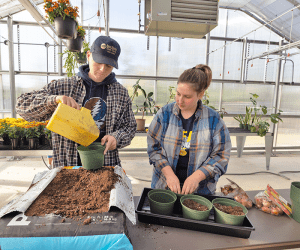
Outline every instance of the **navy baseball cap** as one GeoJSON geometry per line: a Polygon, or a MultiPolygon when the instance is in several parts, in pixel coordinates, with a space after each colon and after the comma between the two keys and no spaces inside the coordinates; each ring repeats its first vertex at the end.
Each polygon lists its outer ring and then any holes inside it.
{"type": "Polygon", "coordinates": [[[113,39],[107,36],[99,36],[93,43],[90,50],[92,54],[93,60],[98,63],[107,64],[112,66],[118,69],[118,58],[120,54],[121,50],[120,45],[113,39]]]}

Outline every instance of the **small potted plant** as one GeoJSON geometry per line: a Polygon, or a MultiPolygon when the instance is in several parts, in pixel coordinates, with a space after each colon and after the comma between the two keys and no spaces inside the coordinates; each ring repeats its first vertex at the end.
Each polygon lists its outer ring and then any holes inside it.
{"type": "Polygon", "coordinates": [[[28,145],[29,149],[35,149],[37,148],[37,144],[38,136],[39,134],[37,130],[37,126],[35,122],[31,122],[25,126],[25,134],[29,144],[28,145]]]}
{"type": "Polygon", "coordinates": [[[133,93],[131,97],[131,101],[133,102],[134,98],[139,96],[139,91],[141,91],[144,98],[141,105],[136,104],[136,115],[140,110],[142,113],[142,118],[138,119],[136,119],[137,125],[137,130],[140,131],[144,131],[145,129],[145,120],[144,118],[145,112],[147,116],[148,114],[148,112],[152,114],[152,109],[155,105],[155,103],[153,99],[152,100],[153,92],[146,93],[146,92],[141,86],[139,83],[140,79],[134,84],[133,89],[134,89],[133,93]]]}
{"type": "Polygon", "coordinates": [[[38,123],[37,124],[37,134],[39,142],[39,145],[45,145],[45,141],[46,137],[44,133],[45,125],[44,123],[40,122],[38,123]]]}
{"type": "Polygon", "coordinates": [[[7,119],[1,119],[0,126],[0,135],[3,139],[3,145],[9,145],[11,143],[8,133],[9,125],[6,120],[7,119]]]}
{"type": "Polygon", "coordinates": [[[20,146],[20,142],[21,130],[19,126],[15,124],[10,124],[10,125],[8,129],[8,135],[11,141],[12,147],[13,150],[19,148],[20,146]]]}
{"type": "Polygon", "coordinates": [[[56,32],[59,38],[64,39],[70,39],[77,35],[76,28],[77,24],[76,19],[78,16],[78,6],[74,7],[70,4],[69,0],[60,0],[56,1],[50,0],[44,0],[44,8],[46,13],[46,17],[49,21],[50,23],[55,25],[56,32]]]}
{"type": "Polygon", "coordinates": [[[69,51],[74,52],[80,52],[83,45],[83,43],[85,36],[86,32],[83,28],[82,26],[78,26],[77,29],[77,37],[72,39],[68,39],[66,43],[67,43],[67,47],[69,51]]]}
{"type": "Polygon", "coordinates": [[[243,115],[239,114],[239,115],[232,117],[239,122],[239,126],[240,128],[244,128],[245,121],[243,115]]]}

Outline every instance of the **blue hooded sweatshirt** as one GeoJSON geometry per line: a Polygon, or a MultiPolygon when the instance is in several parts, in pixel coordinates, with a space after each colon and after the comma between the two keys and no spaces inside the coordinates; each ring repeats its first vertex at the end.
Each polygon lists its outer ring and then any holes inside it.
{"type": "Polygon", "coordinates": [[[90,69],[89,70],[89,65],[82,65],[79,69],[78,76],[82,78],[86,89],[86,95],[83,101],[82,106],[90,110],[94,120],[98,127],[100,131],[100,135],[96,141],[100,141],[106,133],[105,129],[106,129],[106,122],[107,103],[106,105],[108,90],[108,85],[117,81],[113,72],[102,81],[104,82],[95,82],[89,78],[88,74],[90,69]]]}

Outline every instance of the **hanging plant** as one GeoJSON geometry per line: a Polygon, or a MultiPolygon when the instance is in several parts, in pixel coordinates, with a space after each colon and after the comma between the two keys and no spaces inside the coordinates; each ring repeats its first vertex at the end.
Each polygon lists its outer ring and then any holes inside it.
{"type": "Polygon", "coordinates": [[[61,56],[66,55],[64,65],[63,67],[66,69],[67,75],[69,77],[73,76],[77,73],[75,73],[75,69],[79,67],[79,64],[83,64],[86,63],[86,59],[81,61],[79,61],[75,58],[77,58],[81,55],[82,58],[84,53],[84,58],[86,58],[86,53],[89,49],[90,50],[88,42],[83,42],[83,52],[79,52],[73,53],[74,52],[67,50],[69,49],[65,49],[63,53],[60,54],[61,56]]]}
{"type": "Polygon", "coordinates": [[[86,35],[85,29],[82,28],[82,26],[78,26],[77,29],[77,36],[76,38],[67,40],[67,47],[69,51],[74,52],[80,52],[83,45],[84,37],[85,39],[85,33],[86,35]]]}
{"type": "Polygon", "coordinates": [[[54,23],[54,19],[57,17],[62,17],[63,21],[64,20],[68,17],[75,20],[73,21],[75,21],[78,16],[78,7],[72,7],[69,1],[70,0],[60,0],[56,1],[48,0],[44,0],[45,4],[44,3],[44,8],[46,13],[46,17],[52,25],[54,23]]]}
{"type": "Polygon", "coordinates": [[[66,39],[70,39],[74,37],[76,38],[76,31],[77,23],[76,19],[78,16],[78,7],[72,7],[69,1],[70,0],[60,0],[56,1],[50,0],[44,0],[45,4],[44,3],[44,8],[46,13],[46,17],[49,21],[50,23],[55,25],[56,32],[59,38],[66,39]]]}

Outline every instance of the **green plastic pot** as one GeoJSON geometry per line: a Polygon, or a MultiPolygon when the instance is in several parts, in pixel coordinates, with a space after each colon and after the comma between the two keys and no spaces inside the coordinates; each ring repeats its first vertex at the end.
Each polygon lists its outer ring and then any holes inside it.
{"type": "Polygon", "coordinates": [[[86,147],[81,145],[77,147],[77,149],[79,153],[82,164],[82,167],[88,170],[94,170],[103,167],[104,161],[104,154],[105,145],[101,145],[101,143],[99,142],[95,142],[90,145],[86,147]]]}
{"type": "Polygon", "coordinates": [[[153,213],[165,215],[171,215],[173,212],[174,204],[177,198],[176,194],[169,190],[158,189],[154,189],[148,192],[148,197],[150,205],[150,209],[151,213],[153,213]]]}
{"type": "Polygon", "coordinates": [[[185,195],[181,197],[180,201],[182,206],[182,210],[183,216],[184,218],[197,220],[202,221],[207,221],[211,210],[213,206],[211,202],[207,199],[201,196],[197,195],[189,194],[190,195],[185,195]],[[208,210],[204,211],[200,211],[191,209],[185,206],[183,203],[185,199],[190,199],[202,205],[204,205],[208,207],[208,210]]]}
{"type": "Polygon", "coordinates": [[[300,223],[300,182],[292,182],[291,184],[290,197],[292,205],[292,215],[293,219],[300,223]]]}
{"type": "Polygon", "coordinates": [[[224,224],[235,225],[239,226],[243,224],[244,219],[246,216],[248,212],[247,208],[241,204],[233,200],[224,198],[217,198],[212,201],[213,206],[216,203],[218,203],[222,205],[231,206],[237,206],[242,207],[243,211],[246,214],[238,216],[236,215],[231,215],[223,212],[218,209],[214,206],[215,214],[215,221],[218,223],[224,224]]]}

